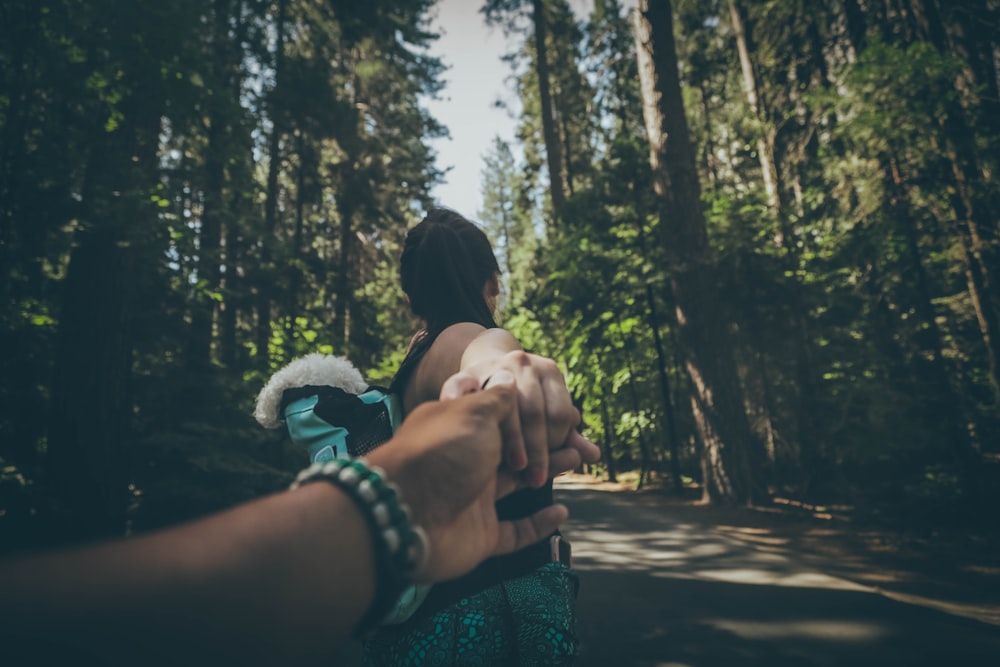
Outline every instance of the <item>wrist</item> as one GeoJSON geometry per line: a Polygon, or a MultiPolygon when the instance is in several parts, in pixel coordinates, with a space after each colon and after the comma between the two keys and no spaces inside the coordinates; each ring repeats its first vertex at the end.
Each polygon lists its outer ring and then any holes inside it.
{"type": "Polygon", "coordinates": [[[427,558],[429,546],[423,529],[411,520],[411,512],[395,483],[389,481],[387,472],[363,458],[353,459],[339,459],[311,466],[300,472],[292,486],[292,490],[320,481],[327,482],[337,488],[353,502],[365,522],[372,540],[375,577],[375,593],[368,609],[355,630],[355,635],[362,635],[380,622],[398,598],[403,589],[413,581],[416,573],[423,568],[427,558]]]}

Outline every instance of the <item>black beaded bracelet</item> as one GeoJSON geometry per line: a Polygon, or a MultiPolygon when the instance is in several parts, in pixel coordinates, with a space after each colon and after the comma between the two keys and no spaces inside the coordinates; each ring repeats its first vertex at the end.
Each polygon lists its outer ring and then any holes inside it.
{"type": "Polygon", "coordinates": [[[355,632],[355,636],[362,636],[379,623],[391,609],[406,586],[410,584],[416,572],[422,568],[429,554],[429,544],[424,530],[411,522],[409,509],[402,499],[398,487],[385,479],[385,472],[376,466],[371,465],[362,457],[313,464],[299,473],[290,489],[295,489],[312,482],[323,481],[333,484],[346,493],[358,506],[366,520],[374,538],[376,574],[376,592],[370,607],[355,632]]]}

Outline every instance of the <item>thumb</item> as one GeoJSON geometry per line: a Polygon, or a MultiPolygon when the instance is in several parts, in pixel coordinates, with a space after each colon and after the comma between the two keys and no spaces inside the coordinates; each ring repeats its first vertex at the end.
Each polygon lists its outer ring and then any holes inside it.
{"type": "Polygon", "coordinates": [[[524,469],[528,463],[525,443],[522,431],[521,421],[517,407],[518,403],[515,383],[513,374],[506,370],[500,370],[485,381],[483,385],[485,389],[484,394],[495,396],[503,402],[496,405],[499,412],[495,413],[499,420],[500,433],[502,441],[503,459],[509,469],[513,471],[519,471],[524,469]]]}
{"type": "Polygon", "coordinates": [[[525,518],[516,520],[501,521],[498,526],[498,543],[493,555],[503,555],[524,548],[545,538],[565,523],[569,516],[569,512],[565,505],[555,504],[544,508],[525,518]]]}
{"type": "Polygon", "coordinates": [[[476,378],[472,374],[461,371],[449,377],[442,386],[439,395],[439,399],[443,401],[452,400],[464,395],[476,392],[480,387],[476,378]]]}

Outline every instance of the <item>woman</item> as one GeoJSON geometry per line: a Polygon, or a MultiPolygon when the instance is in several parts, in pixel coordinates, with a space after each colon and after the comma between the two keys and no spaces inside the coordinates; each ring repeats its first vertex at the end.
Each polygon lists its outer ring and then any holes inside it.
{"type": "MultiPolygon", "coordinates": [[[[427,401],[452,398],[484,388],[496,374],[512,375],[516,384],[524,453],[506,461],[509,468],[522,471],[524,489],[496,504],[497,514],[501,520],[522,518],[553,502],[547,466],[548,452],[568,445],[579,448],[584,459],[596,459],[595,451],[575,431],[580,415],[573,406],[561,374],[553,361],[525,353],[514,336],[497,326],[494,316],[499,288],[499,267],[487,237],[480,229],[454,211],[436,207],[408,233],[401,259],[401,282],[412,310],[426,325],[411,341],[410,349],[389,389],[402,399],[404,414],[427,401]]],[[[366,665],[506,664],[529,665],[569,664],[575,655],[575,579],[558,539],[508,556],[491,559],[465,577],[435,586],[416,614],[405,623],[381,627],[365,644],[366,665]]]]}

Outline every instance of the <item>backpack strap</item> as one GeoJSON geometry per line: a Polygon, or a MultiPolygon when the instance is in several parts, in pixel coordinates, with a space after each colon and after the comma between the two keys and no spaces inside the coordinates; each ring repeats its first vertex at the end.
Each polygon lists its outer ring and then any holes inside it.
{"type": "Polygon", "coordinates": [[[326,461],[344,455],[355,457],[364,455],[390,439],[394,430],[394,422],[398,423],[398,403],[383,388],[371,387],[359,396],[337,387],[310,385],[284,390],[281,403],[281,414],[293,442],[307,450],[312,463],[326,461]]]}

